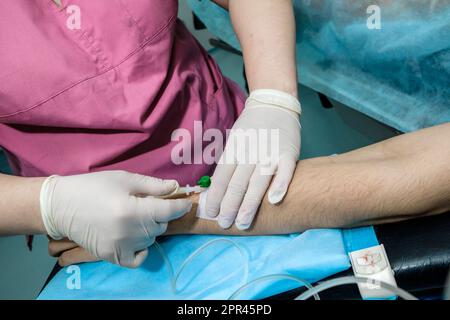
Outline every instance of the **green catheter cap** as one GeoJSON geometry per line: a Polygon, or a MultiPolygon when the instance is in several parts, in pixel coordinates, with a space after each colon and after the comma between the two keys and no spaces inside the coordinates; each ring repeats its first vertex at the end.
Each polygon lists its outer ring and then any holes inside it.
{"type": "Polygon", "coordinates": [[[198,181],[197,183],[200,187],[205,188],[209,188],[211,184],[211,180],[210,176],[202,176],[198,181]]]}

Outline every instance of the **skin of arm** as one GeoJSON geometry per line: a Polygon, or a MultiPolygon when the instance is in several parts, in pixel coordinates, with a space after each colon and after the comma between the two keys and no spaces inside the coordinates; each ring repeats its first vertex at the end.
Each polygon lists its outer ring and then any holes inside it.
{"type": "Polygon", "coordinates": [[[294,96],[298,97],[296,63],[296,26],[292,0],[212,0],[229,11],[234,29],[241,44],[250,91],[258,89],[274,89],[286,92],[294,96]]]}
{"type": "Polygon", "coordinates": [[[40,210],[40,203],[39,198],[40,190],[45,178],[24,178],[0,174],[0,235],[45,234],[45,228],[42,221],[40,210]]]}
{"type": "Polygon", "coordinates": [[[412,218],[442,213],[450,211],[450,123],[413,133],[403,135],[354,151],[334,157],[326,157],[300,161],[287,195],[283,202],[275,208],[267,200],[266,196],[259,210],[253,227],[246,231],[240,231],[234,227],[228,230],[222,230],[212,221],[197,219],[195,215],[198,201],[197,196],[193,197],[194,206],[191,213],[169,225],[168,234],[197,234],[252,235],[282,234],[301,232],[308,229],[350,227],[395,222],[412,218]]]}
{"type": "MultiPolygon", "coordinates": [[[[366,147],[334,157],[315,158],[299,162],[287,196],[281,204],[275,207],[269,204],[265,196],[252,229],[241,231],[233,227],[227,230],[220,228],[215,221],[202,220],[196,217],[198,202],[198,195],[190,197],[194,204],[191,212],[170,224],[166,235],[183,234],[257,235],[296,233],[313,228],[352,227],[393,222],[446,212],[450,210],[450,123],[403,135],[366,147]]],[[[60,242],[52,241],[49,246],[50,255],[59,256],[59,262],[62,266],[96,259],[68,240],[60,242]]]]}

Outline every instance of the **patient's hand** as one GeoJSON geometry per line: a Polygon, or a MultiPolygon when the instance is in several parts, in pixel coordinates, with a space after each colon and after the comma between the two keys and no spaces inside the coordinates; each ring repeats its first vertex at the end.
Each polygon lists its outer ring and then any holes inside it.
{"type": "Polygon", "coordinates": [[[51,256],[58,258],[58,264],[63,267],[65,266],[87,262],[92,262],[99,261],[99,259],[93,256],[84,249],[80,247],[75,243],[67,239],[57,240],[49,239],[48,251],[51,256]]]}

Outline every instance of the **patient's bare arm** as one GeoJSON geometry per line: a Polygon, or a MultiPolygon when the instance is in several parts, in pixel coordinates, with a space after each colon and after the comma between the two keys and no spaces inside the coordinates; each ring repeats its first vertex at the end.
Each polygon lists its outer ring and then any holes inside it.
{"type": "MultiPolygon", "coordinates": [[[[198,196],[191,197],[194,203],[192,211],[181,219],[170,223],[167,234],[217,234],[240,235],[280,234],[300,232],[312,228],[329,228],[358,226],[391,222],[450,211],[450,123],[396,137],[389,140],[334,157],[315,158],[299,162],[292,183],[284,201],[278,206],[269,205],[266,197],[260,208],[252,228],[246,231],[240,231],[234,227],[228,230],[221,229],[216,222],[198,219],[196,215],[198,196]]],[[[51,255],[60,256],[59,261],[61,266],[96,259],[70,241],[52,242],[48,245],[51,255]]]]}
{"type": "Polygon", "coordinates": [[[384,223],[450,211],[450,123],[443,125],[396,137],[392,139],[348,153],[333,157],[316,158],[299,162],[291,186],[283,203],[275,207],[267,202],[267,196],[259,210],[253,227],[246,231],[240,231],[234,227],[228,230],[223,230],[217,226],[216,222],[197,219],[195,213],[198,201],[197,197],[193,198],[194,205],[192,212],[183,218],[170,224],[168,234],[278,234],[299,232],[312,228],[324,228],[347,227],[384,223]]]}

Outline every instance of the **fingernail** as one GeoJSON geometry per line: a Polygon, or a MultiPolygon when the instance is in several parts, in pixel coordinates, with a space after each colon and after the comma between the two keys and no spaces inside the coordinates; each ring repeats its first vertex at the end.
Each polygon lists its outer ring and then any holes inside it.
{"type": "Polygon", "coordinates": [[[275,188],[269,192],[268,198],[270,203],[275,205],[282,201],[287,191],[287,188],[279,187],[277,188],[275,188]]]}
{"type": "Polygon", "coordinates": [[[229,229],[233,223],[233,219],[226,218],[220,217],[218,220],[218,222],[219,226],[223,229],[229,229]]]}

